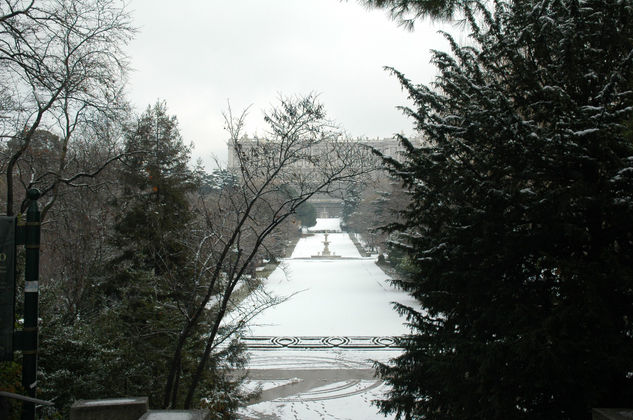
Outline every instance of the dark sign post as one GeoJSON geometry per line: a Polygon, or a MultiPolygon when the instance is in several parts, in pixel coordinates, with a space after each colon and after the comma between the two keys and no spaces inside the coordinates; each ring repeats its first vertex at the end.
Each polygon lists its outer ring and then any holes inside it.
{"type": "Polygon", "coordinates": [[[39,258],[40,238],[40,214],[37,201],[41,194],[38,189],[30,189],[27,194],[30,203],[28,208],[25,226],[17,226],[15,216],[0,216],[0,360],[13,360],[13,351],[22,351],[22,384],[29,397],[22,397],[22,420],[35,420],[35,412],[36,397],[37,379],[38,331],[39,258]],[[15,245],[25,245],[25,255],[24,318],[23,330],[14,332],[15,310],[15,245]]]}
{"type": "MultiPolygon", "coordinates": [[[[28,197],[31,201],[27,211],[25,231],[25,244],[26,252],[25,275],[24,322],[23,335],[24,339],[22,345],[23,358],[22,375],[22,383],[28,395],[36,399],[38,336],[38,306],[39,284],[39,259],[40,237],[40,215],[37,200],[40,196],[39,190],[31,188],[28,192],[28,197]]],[[[23,405],[22,420],[35,420],[35,403],[24,402],[23,405]]]]}
{"type": "Polygon", "coordinates": [[[0,216],[0,361],[13,361],[13,338],[15,306],[15,234],[16,218],[13,216],[0,216]]]}

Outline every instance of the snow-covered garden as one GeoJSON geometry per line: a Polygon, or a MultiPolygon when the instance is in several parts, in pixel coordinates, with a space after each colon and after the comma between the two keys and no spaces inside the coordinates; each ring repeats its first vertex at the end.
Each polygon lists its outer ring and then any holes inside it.
{"type": "Polygon", "coordinates": [[[281,348],[250,349],[250,386],[262,386],[262,402],[248,406],[243,412],[244,418],[281,418],[314,419],[333,416],[343,419],[360,419],[383,418],[370,402],[384,393],[384,384],[373,376],[372,360],[385,361],[399,353],[395,348],[355,348],[337,344],[358,341],[389,342],[386,337],[405,334],[407,330],[402,320],[392,308],[392,301],[412,302],[409,296],[390,287],[387,276],[375,263],[375,258],[362,258],[346,233],[341,233],[337,219],[319,219],[314,231],[328,231],[327,237],[331,258],[321,257],[324,247],[325,233],[315,233],[299,240],[291,258],[285,259],[266,281],[265,287],[274,296],[290,296],[285,302],[262,312],[250,322],[249,331],[250,337],[276,337],[273,341],[282,344],[281,348]],[[300,348],[300,342],[316,342],[335,343],[315,348],[300,348]]]}

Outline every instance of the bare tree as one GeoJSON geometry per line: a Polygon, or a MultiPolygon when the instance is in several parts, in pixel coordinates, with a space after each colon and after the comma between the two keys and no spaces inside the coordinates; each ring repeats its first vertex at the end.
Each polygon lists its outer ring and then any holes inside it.
{"type": "Polygon", "coordinates": [[[371,169],[364,165],[363,150],[343,136],[340,130],[327,120],[323,107],[313,94],[302,98],[281,98],[279,105],[264,116],[270,130],[264,140],[246,143],[241,141],[245,112],[236,118],[229,110],[225,118],[230,137],[229,144],[236,161],[238,183],[234,187],[225,189],[205,207],[203,232],[195,259],[200,263],[196,271],[199,275],[190,287],[197,292],[191,295],[186,308],[186,318],[178,337],[164,393],[164,407],[177,405],[178,389],[181,385],[179,367],[183,350],[194,329],[202,322],[209,323],[204,350],[199,357],[197,367],[189,379],[184,402],[184,408],[190,407],[213,351],[219,341],[225,339],[219,334],[231,305],[235,291],[249,283],[254,264],[268,245],[275,232],[285,223],[291,222],[296,209],[316,193],[332,191],[341,183],[371,169]]]}
{"type": "Polygon", "coordinates": [[[75,165],[70,165],[69,149],[74,136],[80,131],[88,139],[94,139],[96,134],[89,129],[97,120],[107,125],[117,121],[126,108],[122,93],[127,64],[122,48],[133,34],[128,14],[118,0],[45,0],[37,2],[25,0],[3,0],[0,5],[0,135],[5,141],[2,150],[2,169],[6,176],[6,202],[7,214],[13,214],[16,198],[15,177],[18,173],[25,188],[38,186],[47,198],[43,211],[44,215],[56,199],[61,184],[73,185],[80,180],[95,177],[104,166],[116,159],[116,153],[102,161],[80,169],[75,165]],[[43,132],[52,133],[59,138],[56,152],[49,161],[49,166],[44,170],[22,172],[28,164],[18,169],[20,160],[27,154],[35,138],[43,132]]]}
{"type": "MultiPolygon", "coordinates": [[[[114,221],[114,208],[110,205],[117,191],[116,164],[104,169],[97,179],[81,188],[60,190],[56,195],[55,206],[49,208],[45,222],[42,227],[42,234],[40,262],[40,277],[44,286],[44,291],[49,297],[47,315],[71,325],[78,317],[81,310],[84,319],[89,319],[85,312],[89,312],[94,303],[86,303],[85,294],[95,280],[95,276],[110,254],[107,243],[114,221]]],[[[78,159],[87,162],[101,162],[108,151],[102,150],[99,143],[85,144],[87,149],[71,149],[71,164],[78,159]]],[[[36,157],[30,155],[18,164],[23,165],[36,157]]]]}

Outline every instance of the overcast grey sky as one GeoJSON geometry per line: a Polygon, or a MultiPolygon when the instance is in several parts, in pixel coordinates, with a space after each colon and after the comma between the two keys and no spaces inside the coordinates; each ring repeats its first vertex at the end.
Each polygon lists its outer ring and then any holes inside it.
{"type": "Polygon", "coordinates": [[[130,76],[130,100],[139,112],[158,99],[166,100],[170,114],[177,115],[185,142],[194,142],[194,156],[209,164],[213,154],[223,161],[226,157],[226,135],[222,114],[229,100],[234,111],[239,111],[252,104],[247,122],[247,134],[264,136],[263,110],[273,106],[279,95],[298,95],[317,92],[330,117],[352,136],[387,137],[399,132],[412,133],[412,123],[395,108],[408,103],[395,78],[382,69],[385,65],[395,67],[416,82],[430,82],[436,73],[430,62],[430,49],[446,50],[447,44],[437,31],[444,28],[437,24],[419,24],[413,32],[400,28],[383,10],[368,10],[353,0],[220,0],[131,0],[129,4],[138,33],[128,49],[133,70],[130,76]]]}

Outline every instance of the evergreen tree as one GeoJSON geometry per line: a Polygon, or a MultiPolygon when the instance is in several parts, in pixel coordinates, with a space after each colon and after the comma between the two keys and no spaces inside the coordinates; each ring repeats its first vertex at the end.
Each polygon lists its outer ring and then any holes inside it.
{"type": "Polygon", "coordinates": [[[158,406],[168,369],[167,365],[182,316],[178,307],[192,291],[189,283],[193,277],[189,263],[190,252],[186,244],[187,230],[193,216],[187,195],[197,190],[196,174],[188,168],[190,149],[183,142],[178,130],[176,118],[168,115],[165,103],[157,103],[146,111],[126,133],[125,148],[129,156],[123,163],[120,175],[121,192],[113,204],[118,210],[111,239],[114,253],[103,272],[104,277],[94,294],[94,301],[103,306],[100,321],[101,334],[110,342],[116,342],[119,353],[112,362],[112,368],[124,380],[118,391],[126,395],[135,394],[149,395],[153,406],[158,406]]]}
{"type": "Polygon", "coordinates": [[[226,188],[233,188],[237,186],[238,182],[236,174],[229,170],[217,168],[210,173],[203,173],[201,176],[201,185],[200,192],[203,194],[207,194],[213,191],[220,191],[226,188]]]}
{"type": "Polygon", "coordinates": [[[123,194],[117,204],[122,210],[116,224],[114,241],[123,251],[119,260],[135,260],[138,268],[151,269],[157,274],[184,265],[186,258],[177,234],[184,231],[192,218],[187,194],[196,191],[197,187],[196,173],[189,169],[190,147],[185,145],[179,133],[175,116],[167,115],[166,104],[159,102],[146,110],[133,128],[127,132],[125,149],[131,155],[126,161],[122,172],[123,194]],[[143,262],[136,260],[140,257],[144,258],[143,262]]]}
{"type": "Polygon", "coordinates": [[[451,18],[456,11],[460,10],[467,4],[471,3],[470,0],[358,0],[363,4],[369,7],[382,8],[388,8],[392,18],[406,27],[413,28],[415,21],[419,18],[427,16],[438,19],[444,19],[451,18]]]}
{"type": "Polygon", "coordinates": [[[316,209],[313,204],[306,201],[297,207],[296,212],[296,217],[300,220],[301,226],[306,227],[312,227],[316,225],[317,214],[316,209]]]}
{"type": "Polygon", "coordinates": [[[398,246],[409,254],[408,276],[396,283],[417,298],[420,307],[397,306],[411,323],[412,333],[400,341],[406,351],[390,365],[379,365],[380,374],[393,386],[387,399],[379,403],[382,410],[406,418],[445,419],[587,419],[593,406],[629,406],[633,398],[633,144],[624,124],[633,111],[633,8],[630,3],[612,0],[538,0],[494,3],[493,12],[479,3],[465,9],[475,45],[461,48],[451,40],[452,54],[436,52],[433,58],[440,72],[433,88],[414,84],[395,71],[416,106],[408,111],[429,144],[416,149],[405,138],[406,158],[400,162],[385,157],[394,175],[399,176],[411,191],[412,202],[404,213],[405,221],[391,226],[402,237],[398,246]]]}
{"type": "Polygon", "coordinates": [[[342,199],[342,219],[344,224],[348,225],[351,217],[353,213],[357,210],[361,201],[361,196],[363,192],[365,186],[360,182],[349,182],[345,187],[344,193],[342,199]]]}

